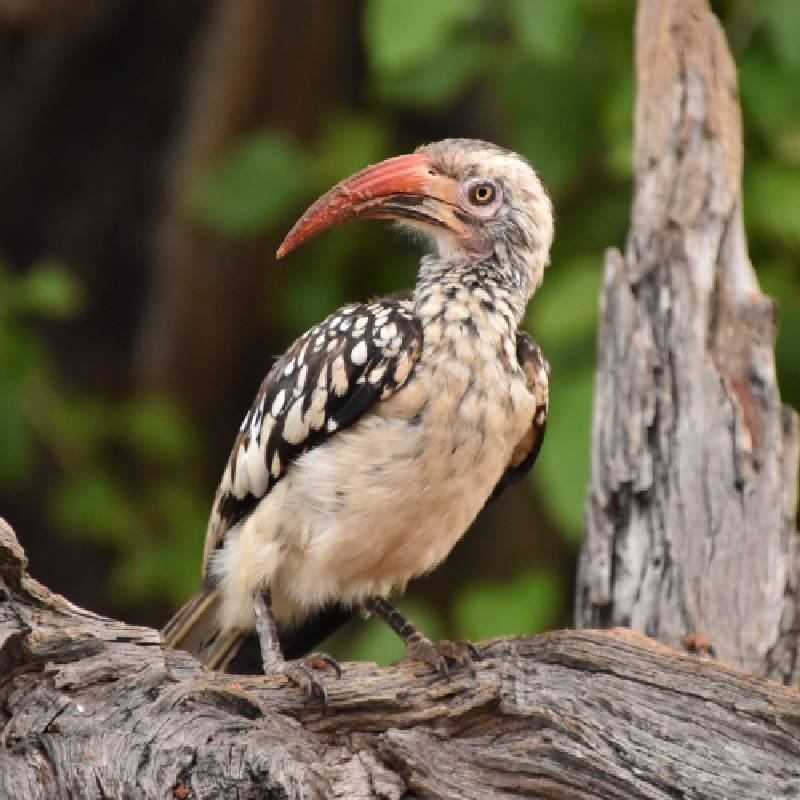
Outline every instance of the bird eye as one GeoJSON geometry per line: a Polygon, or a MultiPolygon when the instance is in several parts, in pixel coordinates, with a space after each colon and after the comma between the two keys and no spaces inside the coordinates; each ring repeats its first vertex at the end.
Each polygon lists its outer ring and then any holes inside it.
{"type": "Polygon", "coordinates": [[[479,206],[485,206],[492,202],[496,195],[496,191],[494,185],[488,182],[481,182],[473,185],[469,190],[469,201],[473,204],[479,206]]]}

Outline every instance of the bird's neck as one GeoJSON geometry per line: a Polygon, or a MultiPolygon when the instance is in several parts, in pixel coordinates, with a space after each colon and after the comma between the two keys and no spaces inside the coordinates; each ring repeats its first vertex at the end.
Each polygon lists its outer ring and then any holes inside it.
{"type": "Polygon", "coordinates": [[[477,260],[457,257],[446,259],[430,255],[422,259],[417,283],[413,295],[416,313],[424,323],[438,319],[455,320],[461,316],[465,319],[495,318],[494,328],[498,333],[509,334],[515,332],[524,314],[530,292],[524,276],[508,261],[499,259],[495,256],[477,260]]]}

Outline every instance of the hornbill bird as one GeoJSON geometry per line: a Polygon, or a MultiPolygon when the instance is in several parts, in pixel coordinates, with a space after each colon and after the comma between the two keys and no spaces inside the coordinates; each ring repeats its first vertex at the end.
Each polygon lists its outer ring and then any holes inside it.
{"type": "Polygon", "coordinates": [[[457,665],[472,670],[477,651],[469,643],[432,642],[387,601],[389,595],[440,564],[488,500],[530,469],[542,443],[547,413],[549,368],[534,340],[518,328],[530,298],[541,283],[553,235],[553,208],[539,177],[523,157],[481,140],[447,139],[366,168],[336,185],[306,211],[277,250],[279,259],[316,234],[350,218],[393,218],[424,234],[431,251],[422,258],[412,296],[345,305],[301,336],[271,368],[242,424],[216,494],[205,540],[202,589],[164,627],[165,644],[189,651],[211,668],[228,669],[247,638],[257,631],[264,671],[280,671],[310,694],[326,696],[319,668],[339,666],[324,653],[290,661],[293,631],[303,631],[320,613],[337,623],[349,612],[371,613],[386,621],[405,642],[407,656],[425,661],[445,674],[457,665]]]}

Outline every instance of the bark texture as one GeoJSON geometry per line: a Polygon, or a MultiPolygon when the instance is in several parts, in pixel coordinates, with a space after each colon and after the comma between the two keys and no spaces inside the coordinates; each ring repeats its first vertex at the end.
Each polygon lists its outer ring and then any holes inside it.
{"type": "Polygon", "coordinates": [[[420,664],[410,662],[383,669],[364,663],[345,664],[342,680],[329,682],[329,705],[324,709],[278,678],[228,676],[207,672],[187,654],[162,649],[158,632],[94,615],[55,595],[25,573],[25,555],[10,528],[0,521],[0,782],[0,797],[52,800],[56,798],[427,798],[499,798],[522,796],[563,800],[666,800],[670,798],[788,798],[800,795],[800,694],[705,659],[680,653],[629,631],[557,632],[533,638],[499,639],[483,643],[476,679],[460,674],[449,683],[420,664]]]}
{"type": "Polygon", "coordinates": [[[702,646],[726,664],[790,684],[800,679],[800,611],[797,515],[798,419],[794,411],[781,405],[775,373],[773,346],[777,323],[774,301],[762,295],[746,250],[741,195],[742,141],[735,68],[719,24],[704,0],[641,0],[636,25],[638,87],[635,114],[635,187],[630,230],[624,255],[614,248],[606,253],[595,397],[591,477],[576,599],[577,625],[584,627],[628,626],[671,645],[702,646]]]}

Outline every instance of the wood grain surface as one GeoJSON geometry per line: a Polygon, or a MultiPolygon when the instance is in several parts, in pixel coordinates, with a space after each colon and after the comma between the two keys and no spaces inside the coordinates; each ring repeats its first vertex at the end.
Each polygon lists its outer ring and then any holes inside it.
{"type": "Polygon", "coordinates": [[[51,800],[58,798],[505,798],[664,800],[676,798],[792,798],[800,796],[800,694],[782,686],[668,647],[630,631],[559,631],[537,637],[490,640],[479,645],[482,656],[475,679],[461,673],[448,682],[420,663],[407,662],[383,669],[368,663],[346,663],[340,681],[330,681],[328,707],[308,701],[282,678],[228,676],[206,671],[188,654],[162,649],[158,632],[94,615],[51,593],[25,573],[25,556],[11,529],[0,525],[0,797],[51,800]]]}

